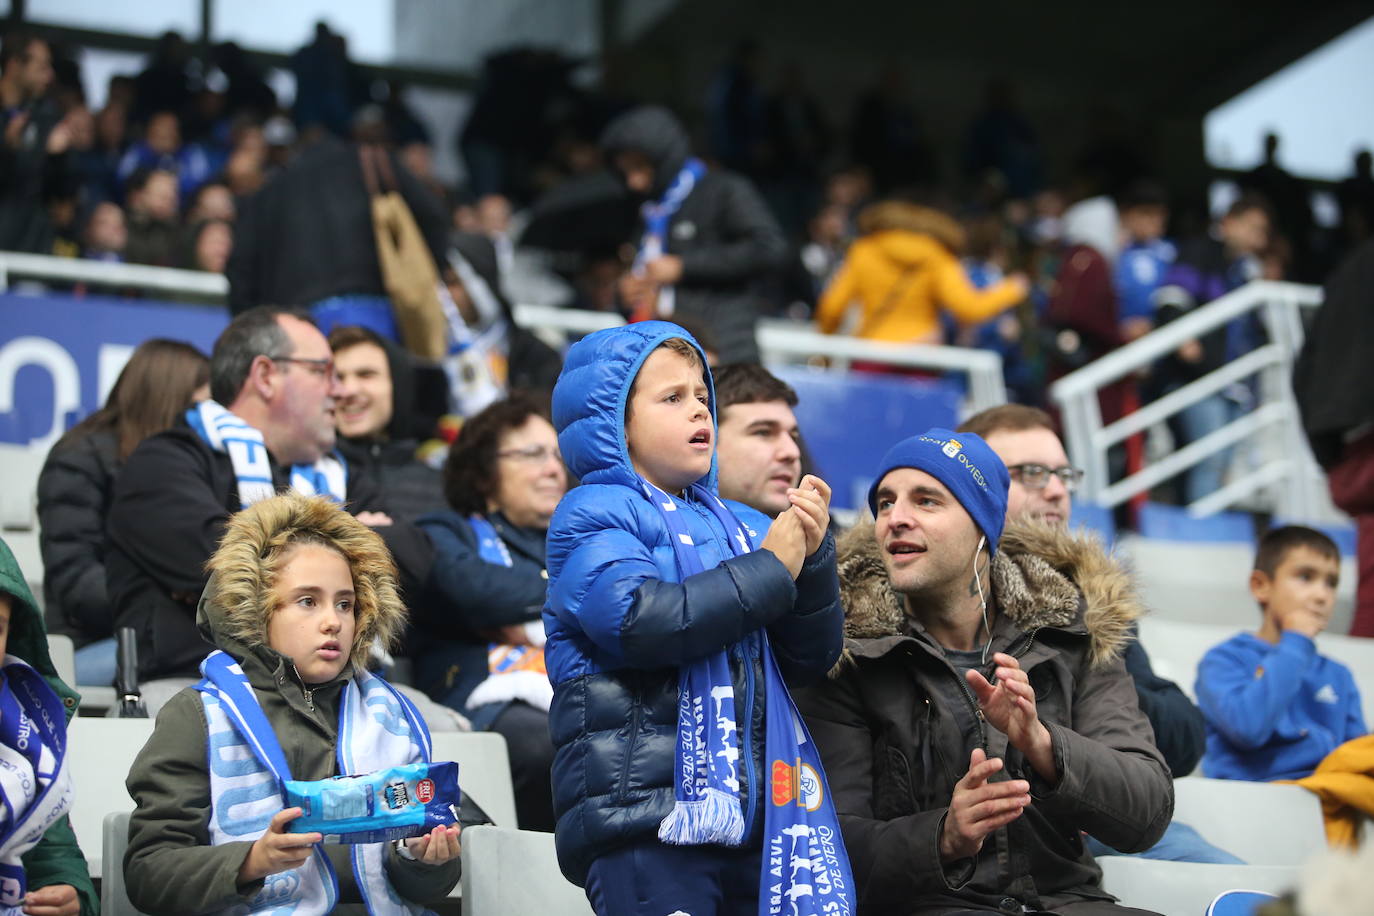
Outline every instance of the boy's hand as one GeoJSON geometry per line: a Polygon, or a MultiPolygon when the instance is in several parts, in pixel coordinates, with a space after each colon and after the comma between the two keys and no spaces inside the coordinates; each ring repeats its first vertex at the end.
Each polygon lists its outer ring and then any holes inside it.
{"type": "Polygon", "coordinates": [[[770,526],[761,545],[762,549],[771,551],[782,562],[793,579],[797,578],[801,570],[805,557],[806,539],[800,518],[800,511],[794,507],[780,514],[770,526]]]}
{"type": "Polygon", "coordinates": [[[260,880],[270,875],[290,870],[301,866],[309,859],[314,845],[322,842],[322,836],[319,832],[299,834],[286,832],[286,826],[304,813],[300,807],[291,807],[283,810],[274,815],[267,830],[254,843],[239,870],[238,883],[242,885],[260,880]]]}
{"type": "Polygon", "coordinates": [[[793,508],[788,511],[796,513],[801,522],[806,543],[805,552],[806,556],[813,555],[823,542],[829,523],[829,515],[828,508],[831,496],[831,489],[822,479],[812,475],[806,475],[800,482],[798,488],[789,488],[787,492],[793,508]]]}
{"type": "Polygon", "coordinates": [[[80,900],[74,886],[62,884],[45,886],[29,892],[24,899],[22,911],[29,916],[80,916],[80,900]]]}
{"type": "Polygon", "coordinates": [[[428,865],[439,865],[458,857],[461,851],[459,836],[461,829],[458,825],[446,826],[438,826],[430,833],[419,837],[409,838],[404,841],[408,850],[416,860],[428,865]]]}
{"type": "Polygon", "coordinates": [[[1329,616],[1320,611],[1303,608],[1296,608],[1285,615],[1281,623],[1281,630],[1300,633],[1312,639],[1324,631],[1329,623],[1329,616]]]}

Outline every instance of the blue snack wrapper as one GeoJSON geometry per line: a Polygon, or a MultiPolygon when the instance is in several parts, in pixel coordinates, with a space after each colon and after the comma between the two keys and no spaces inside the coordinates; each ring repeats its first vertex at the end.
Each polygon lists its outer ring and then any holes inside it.
{"type": "Polygon", "coordinates": [[[334,777],[329,779],[309,781],[290,780],[285,783],[286,807],[299,806],[304,813],[289,825],[292,833],[320,832],[325,843],[346,844],[368,844],[425,835],[437,827],[457,824],[461,793],[458,781],[459,766],[455,761],[417,763],[383,769],[366,774],[334,777]]]}

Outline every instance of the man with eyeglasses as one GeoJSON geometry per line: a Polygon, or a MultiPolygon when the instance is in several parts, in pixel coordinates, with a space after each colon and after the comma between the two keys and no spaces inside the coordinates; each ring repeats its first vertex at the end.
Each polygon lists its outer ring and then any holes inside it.
{"type": "MultiPolygon", "coordinates": [[[[287,310],[259,307],[240,314],[225,328],[213,348],[210,373],[211,399],[190,406],[177,426],[148,438],[132,453],[116,481],[108,521],[107,577],[117,627],[132,627],[138,635],[139,679],[193,678],[211,646],[202,639],[196,624],[197,605],[206,584],[205,563],[216,548],[231,513],[286,488],[339,501],[386,539],[401,572],[403,586],[421,580],[433,556],[426,539],[415,526],[393,523],[372,479],[351,473],[335,451],[335,414],[342,391],[329,343],[308,318],[287,310]]],[[[144,690],[151,707],[163,692],[144,690]]]]}
{"type": "MultiPolygon", "coordinates": [[[[1007,523],[1026,518],[1037,519],[1054,526],[1067,527],[1072,512],[1072,494],[1082,479],[1083,471],[1071,465],[1049,414],[1037,408],[1012,403],[981,411],[960,425],[959,432],[972,432],[982,437],[1008,468],[1010,479],[1007,509],[1007,523]]],[[[1175,683],[1155,674],[1133,622],[1123,655],[1125,665],[1135,684],[1138,702],[1153,728],[1156,744],[1175,778],[1186,775],[1196,767],[1205,749],[1204,721],[1200,710],[1175,683]]],[[[1238,859],[1206,842],[1189,826],[1173,822],[1157,845],[1139,855],[1148,858],[1227,864],[1239,863],[1238,859]]],[[[1088,845],[1094,855],[1115,854],[1115,850],[1090,839],[1088,845]]]]}

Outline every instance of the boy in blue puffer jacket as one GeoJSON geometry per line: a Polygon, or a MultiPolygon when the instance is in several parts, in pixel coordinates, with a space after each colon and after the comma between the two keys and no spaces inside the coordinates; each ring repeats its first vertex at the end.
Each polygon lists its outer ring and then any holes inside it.
{"type": "Polygon", "coordinates": [[[554,394],[553,413],[563,456],[582,485],[563,498],[549,528],[546,662],[555,693],[550,712],[557,847],[562,872],[583,887],[598,914],[758,913],[760,895],[792,894],[806,902],[835,899],[849,913],[848,869],[819,764],[782,681],[797,685],[823,678],[843,648],[834,540],[827,534],[829,487],[813,476],[789,493],[793,507],[773,521],[740,504],[726,504],[716,496],[714,393],[702,350],[683,329],[667,322],[649,321],[591,334],[571,348],[554,394]],[[812,855],[818,864],[814,881],[805,866],[812,855]],[[797,869],[808,872],[803,882],[786,880],[797,869]],[[811,850],[792,841],[811,835],[811,850]]]}

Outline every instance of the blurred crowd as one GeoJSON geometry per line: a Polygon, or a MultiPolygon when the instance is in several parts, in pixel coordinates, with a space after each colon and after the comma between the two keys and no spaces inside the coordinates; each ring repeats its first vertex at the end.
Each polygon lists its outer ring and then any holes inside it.
{"type": "MultiPolygon", "coordinates": [[[[1013,399],[1042,405],[1051,380],[1254,277],[1320,282],[1344,252],[1374,232],[1374,177],[1368,150],[1355,156],[1351,176],[1334,187],[1336,222],[1314,218],[1311,187],[1279,165],[1280,137],[1263,138],[1264,163],[1248,173],[1231,175],[1234,202],[1214,221],[1196,208],[1196,189],[1169,188],[1126,131],[1105,116],[1073,161],[1051,161],[1011,82],[993,78],[956,151],[941,149],[926,128],[903,69],[884,66],[838,124],[807,84],[803,66],[768,62],[757,41],[740,41],[723,62],[691,119],[671,112],[627,132],[607,129],[646,101],[620,91],[610,63],[597,90],[573,76],[584,63],[551,51],[513,48],[486,59],[467,119],[453,138],[435,137],[399,81],[377,79],[349,59],[346,38],[320,22],[312,40],[289,57],[295,98],[280,100],[260,63],[232,42],[216,45],[203,58],[175,32],[161,36],[141,73],[113,76],[102,108],[88,105],[74,51],[22,32],[5,37],[0,88],[4,125],[0,173],[0,249],[228,273],[235,310],[266,300],[308,306],[341,297],[385,294],[373,257],[362,173],[350,166],[357,146],[381,146],[442,275],[450,232],[485,235],[495,248],[506,292],[516,299],[638,315],[670,310],[659,291],[674,288],[677,318],[711,328],[727,361],[756,358],[751,329],[757,316],[783,316],[871,339],[955,344],[999,351],[1013,399]],[[700,163],[711,212],[676,216],[658,263],[646,256],[643,207],[660,201],[688,160],[700,163]],[[466,173],[461,186],[448,186],[435,175],[436,144],[453,143],[466,173]],[[353,220],[361,231],[343,243],[327,228],[353,220]],[[650,171],[636,185],[636,155],[650,171]]],[[[1171,389],[1257,342],[1252,329],[1235,328],[1221,340],[1196,342],[1133,392],[1118,392],[1103,401],[1107,415],[1171,389]]],[[[1203,426],[1245,405],[1243,396],[1212,410],[1203,426]]]]}

